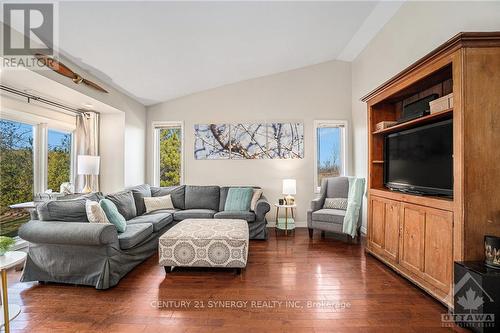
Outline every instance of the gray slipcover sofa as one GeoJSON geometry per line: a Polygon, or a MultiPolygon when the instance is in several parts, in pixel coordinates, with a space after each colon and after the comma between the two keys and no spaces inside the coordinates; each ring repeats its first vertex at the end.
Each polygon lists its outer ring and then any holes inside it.
{"type": "Polygon", "coordinates": [[[271,208],[264,196],[256,204],[255,211],[247,212],[228,212],[223,210],[229,187],[209,186],[152,187],[145,184],[130,188],[124,191],[105,196],[115,203],[119,211],[127,221],[126,232],[118,233],[114,225],[108,224],[89,223],[85,212],[85,200],[99,201],[102,197],[101,193],[93,194],[69,200],[58,200],[45,202],[37,206],[36,211],[32,212],[32,219],[20,228],[19,236],[29,242],[29,251],[21,279],[22,282],[33,281],[67,283],[93,286],[97,289],[106,289],[116,285],[123,276],[157,251],[159,237],[179,221],[189,218],[214,218],[243,219],[248,222],[251,239],[267,239],[266,214],[271,208]],[[146,213],[143,198],[147,196],[160,196],[170,194],[175,208],[170,210],[162,210],[146,213]]]}

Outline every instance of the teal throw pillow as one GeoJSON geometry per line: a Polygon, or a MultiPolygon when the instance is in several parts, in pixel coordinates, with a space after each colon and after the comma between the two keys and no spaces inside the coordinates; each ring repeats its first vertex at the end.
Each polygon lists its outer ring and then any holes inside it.
{"type": "Polygon", "coordinates": [[[126,229],[126,221],[124,217],[120,214],[116,206],[111,200],[107,199],[102,199],[99,203],[100,205],[104,211],[106,216],[111,223],[114,224],[117,229],[117,231],[121,233],[125,231],[126,229]]]}
{"type": "Polygon", "coordinates": [[[233,188],[229,188],[225,204],[225,211],[250,211],[251,200],[253,195],[253,188],[239,188],[235,187],[233,188]]]}

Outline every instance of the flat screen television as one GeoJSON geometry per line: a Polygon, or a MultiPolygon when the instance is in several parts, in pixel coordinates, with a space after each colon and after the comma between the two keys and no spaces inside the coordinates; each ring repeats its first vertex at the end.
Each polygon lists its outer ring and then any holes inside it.
{"type": "Polygon", "coordinates": [[[390,189],[405,192],[424,195],[434,195],[453,196],[453,129],[452,120],[451,119],[395,133],[386,135],[384,145],[384,185],[390,189]]]}

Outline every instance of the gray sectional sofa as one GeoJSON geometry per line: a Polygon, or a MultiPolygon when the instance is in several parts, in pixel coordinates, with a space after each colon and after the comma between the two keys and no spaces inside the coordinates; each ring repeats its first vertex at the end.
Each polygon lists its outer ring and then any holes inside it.
{"type": "Polygon", "coordinates": [[[97,201],[103,197],[99,194],[93,194],[69,200],[59,200],[46,202],[37,206],[37,210],[32,213],[32,220],[21,227],[18,235],[29,242],[29,251],[21,281],[40,281],[89,285],[99,289],[106,289],[116,285],[123,276],[158,250],[158,237],[181,220],[189,218],[203,218],[242,219],[248,222],[250,239],[267,239],[266,214],[271,208],[264,195],[257,203],[253,212],[233,212],[223,211],[229,187],[209,186],[200,186],[152,187],[146,184],[130,188],[124,191],[105,196],[115,203],[119,211],[127,220],[126,232],[118,233],[114,225],[108,224],[89,223],[85,212],[85,200],[97,201]],[[143,197],[148,196],[161,196],[170,194],[175,208],[146,213],[143,197]]]}

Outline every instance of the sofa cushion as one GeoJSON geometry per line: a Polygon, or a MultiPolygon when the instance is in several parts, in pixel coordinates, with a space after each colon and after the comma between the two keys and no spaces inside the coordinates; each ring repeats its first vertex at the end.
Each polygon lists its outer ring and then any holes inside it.
{"type": "Polygon", "coordinates": [[[245,188],[233,187],[228,190],[228,194],[227,196],[224,211],[249,211],[253,194],[253,188],[245,188]]]}
{"type": "Polygon", "coordinates": [[[185,209],[206,209],[211,210],[218,211],[219,207],[220,193],[220,187],[216,186],[196,186],[188,185],[185,189],[185,209]]]}
{"type": "Polygon", "coordinates": [[[343,224],[344,217],[346,212],[345,210],[333,209],[321,209],[312,213],[312,220],[315,221],[334,223],[339,224],[343,224]]]}
{"type": "Polygon", "coordinates": [[[129,220],[137,216],[137,212],[134,199],[132,192],[127,190],[128,191],[123,191],[107,195],[106,198],[113,202],[116,206],[120,214],[127,220],[129,220]]]}
{"type": "Polygon", "coordinates": [[[126,222],[128,226],[135,224],[141,223],[148,223],[152,224],[153,228],[153,232],[156,232],[162,229],[173,221],[173,215],[167,212],[160,213],[158,211],[136,217],[126,222]]]}
{"type": "Polygon", "coordinates": [[[213,218],[213,217],[216,212],[215,210],[203,209],[190,209],[188,210],[181,210],[174,213],[174,220],[179,221],[190,218],[213,218]]]}
{"type": "Polygon", "coordinates": [[[329,198],[347,198],[348,196],[349,186],[349,182],[347,177],[334,177],[332,178],[328,178],[328,181],[326,191],[326,197],[329,198]]]}
{"type": "Polygon", "coordinates": [[[135,246],[148,238],[153,232],[153,226],[149,223],[138,223],[136,224],[128,225],[126,231],[122,233],[118,234],[119,245],[121,249],[129,249],[135,246]]]}
{"type": "Polygon", "coordinates": [[[178,209],[176,208],[172,209],[162,209],[153,211],[147,214],[150,215],[160,213],[169,213],[173,216],[174,213],[181,210],[178,209]]]}
{"type": "Polygon", "coordinates": [[[178,209],[185,209],[185,185],[180,186],[162,187],[157,187],[151,186],[151,192],[153,197],[164,196],[170,194],[174,207],[178,209]]]}
{"type": "Polygon", "coordinates": [[[255,213],[250,211],[223,211],[215,214],[214,217],[216,219],[240,219],[244,220],[248,222],[252,222],[255,221],[255,213]]]}
{"type": "Polygon", "coordinates": [[[85,203],[86,199],[80,198],[82,199],[56,200],[43,202],[37,205],[37,210],[38,218],[43,221],[54,221],[77,222],[88,222],[85,203]]]}
{"type": "Polygon", "coordinates": [[[102,199],[99,204],[103,209],[109,222],[115,225],[116,228],[119,233],[123,233],[126,229],[126,227],[127,227],[125,218],[120,214],[116,206],[111,200],[107,199],[102,199]]]}
{"type": "Polygon", "coordinates": [[[147,197],[152,197],[150,185],[146,184],[141,184],[143,185],[139,185],[132,187],[128,188],[132,193],[134,200],[136,208],[136,215],[141,215],[145,213],[146,209],[144,203],[144,198],[147,197]]]}

